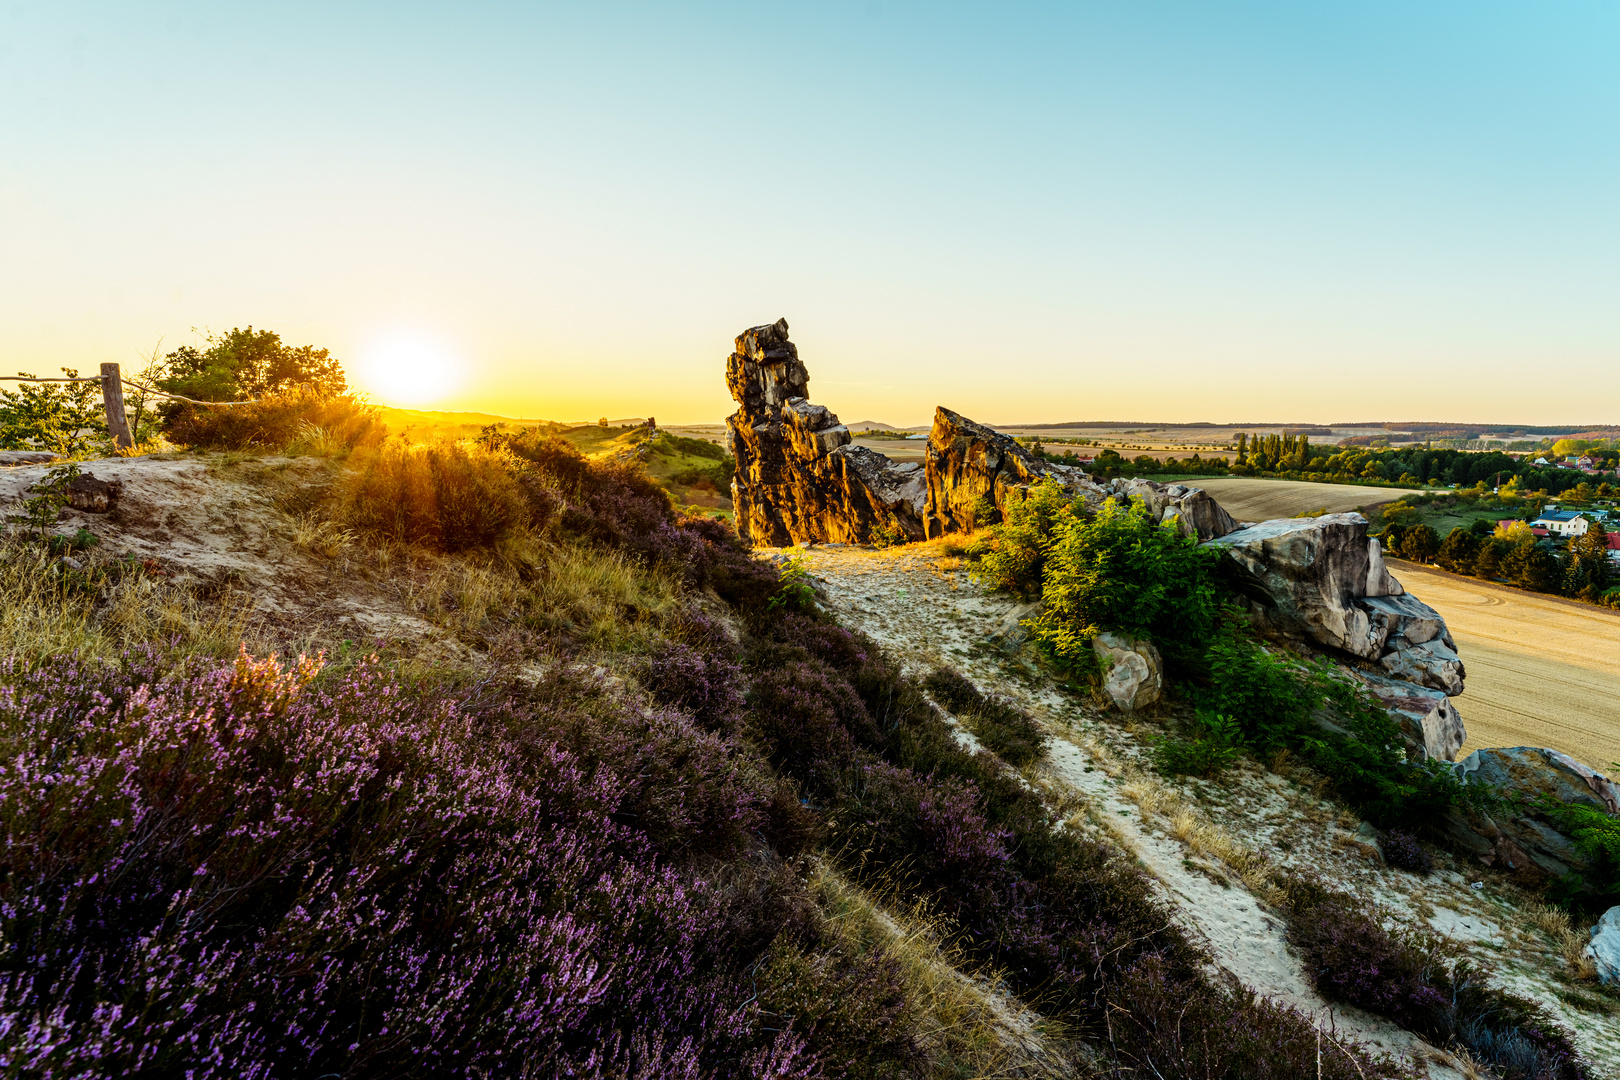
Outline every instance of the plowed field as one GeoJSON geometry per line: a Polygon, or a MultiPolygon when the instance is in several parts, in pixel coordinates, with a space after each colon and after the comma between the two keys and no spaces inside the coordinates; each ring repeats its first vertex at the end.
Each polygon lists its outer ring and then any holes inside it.
{"type": "Polygon", "coordinates": [[[1461,753],[1487,746],[1543,746],[1563,751],[1603,772],[1620,759],[1620,612],[1500,586],[1393,559],[1388,564],[1405,587],[1442,614],[1455,637],[1466,668],[1466,691],[1456,701],[1470,736],[1461,753]]]}
{"type": "Polygon", "coordinates": [[[1393,501],[1411,492],[1407,489],[1232,477],[1212,477],[1178,481],[1189,486],[1206,489],[1235,518],[1241,521],[1257,521],[1322,511],[1333,513],[1352,511],[1364,506],[1393,501]]]}

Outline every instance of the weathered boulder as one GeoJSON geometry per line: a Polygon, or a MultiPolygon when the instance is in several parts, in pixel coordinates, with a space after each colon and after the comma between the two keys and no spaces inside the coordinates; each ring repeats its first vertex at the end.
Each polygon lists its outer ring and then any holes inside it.
{"type": "Polygon", "coordinates": [[[1555,878],[1588,868],[1588,860],[1538,805],[1544,800],[1559,804],[1582,805],[1609,815],[1620,813],[1620,791],[1608,778],[1561,752],[1543,748],[1521,747],[1480,749],[1456,765],[1457,774],[1465,783],[1489,786],[1500,801],[1490,813],[1467,806],[1450,810],[1441,824],[1453,840],[1487,865],[1498,866],[1539,878],[1555,878]]]}
{"type": "Polygon", "coordinates": [[[1395,678],[1456,695],[1462,693],[1465,671],[1443,619],[1436,611],[1407,593],[1385,566],[1378,541],[1367,536],[1367,521],[1358,513],[1342,513],[1313,518],[1275,520],[1253,524],[1206,542],[1228,555],[1222,566],[1236,590],[1248,600],[1251,620],[1268,633],[1307,642],[1377,664],[1395,678]]]}
{"type": "Polygon", "coordinates": [[[1592,929],[1592,939],[1583,952],[1593,962],[1599,981],[1606,984],[1620,984],[1620,906],[1614,906],[1607,910],[1592,929]]]}
{"type": "Polygon", "coordinates": [[[58,459],[59,455],[50,452],[21,450],[0,450],[0,466],[49,463],[58,459]]]}
{"type": "Polygon", "coordinates": [[[88,473],[82,473],[68,482],[66,489],[69,505],[83,512],[102,514],[110,512],[116,505],[123,488],[120,481],[103,481],[88,473]]]}
{"type": "Polygon", "coordinates": [[[1031,630],[1024,624],[1039,615],[1044,605],[1040,600],[1017,607],[1008,612],[996,629],[988,637],[989,642],[1006,653],[1017,653],[1029,638],[1031,630]]]}
{"type": "Polygon", "coordinates": [[[1026,489],[1040,479],[1053,479],[1100,502],[1106,493],[1081,470],[1039,459],[1012,437],[938,406],[925,453],[927,492],[922,518],[928,539],[956,532],[972,532],[977,512],[984,500],[992,504],[998,512],[1005,512],[1008,492],[1026,489]]]}
{"type": "Polygon", "coordinates": [[[1174,518],[1181,533],[1205,541],[1226,535],[1238,529],[1238,524],[1213,497],[1203,490],[1182,485],[1164,485],[1137,478],[1118,478],[1110,482],[1110,490],[1131,500],[1140,500],[1155,519],[1162,522],[1174,518]]]}
{"type": "Polygon", "coordinates": [[[1401,727],[1409,760],[1432,760],[1452,762],[1466,739],[1466,730],[1458,711],[1443,691],[1408,682],[1361,672],[1355,672],[1370,692],[1401,727]]]}
{"type": "Polygon", "coordinates": [[[1133,712],[1159,701],[1163,685],[1163,665],[1159,652],[1151,642],[1110,631],[1098,634],[1092,641],[1093,649],[1104,669],[1104,689],[1117,708],[1125,712],[1133,712]]]}
{"type": "Polygon", "coordinates": [[[728,362],[727,383],[740,409],[727,419],[728,444],[738,463],[731,490],[739,534],[760,546],[783,546],[806,541],[868,543],[876,539],[922,539],[921,513],[926,494],[926,471],[917,463],[897,463],[872,450],[851,445],[851,433],[829,409],[808,401],[808,373],[789,337],[785,319],[773,324],[751,328],[738,337],[728,362]]]}

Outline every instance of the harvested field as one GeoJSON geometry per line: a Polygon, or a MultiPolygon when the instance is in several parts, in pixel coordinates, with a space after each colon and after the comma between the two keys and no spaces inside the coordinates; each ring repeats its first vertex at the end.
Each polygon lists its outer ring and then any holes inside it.
{"type": "Polygon", "coordinates": [[[1258,521],[1324,511],[1331,513],[1352,511],[1363,507],[1392,501],[1410,493],[1412,489],[1347,485],[1236,477],[1203,477],[1182,482],[1190,486],[1206,489],[1235,518],[1241,521],[1258,521]]]}
{"type": "Polygon", "coordinates": [[[1539,746],[1560,750],[1602,771],[1620,759],[1620,613],[1590,605],[1483,582],[1392,558],[1389,566],[1408,589],[1441,613],[1452,631],[1467,669],[1466,692],[1456,700],[1469,734],[1461,755],[1488,746],[1539,746]]]}

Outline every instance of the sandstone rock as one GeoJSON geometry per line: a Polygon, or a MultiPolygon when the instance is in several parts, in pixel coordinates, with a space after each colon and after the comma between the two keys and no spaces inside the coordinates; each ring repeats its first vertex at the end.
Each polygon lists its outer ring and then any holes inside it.
{"type": "Polygon", "coordinates": [[[983,499],[992,502],[998,512],[1005,512],[1008,492],[1025,489],[1040,479],[1055,479],[1071,490],[1093,496],[1099,503],[1106,493],[1079,469],[1041,460],[1009,436],[938,406],[925,454],[927,495],[922,517],[927,537],[935,538],[956,532],[971,532],[975,524],[975,511],[983,499]]]}
{"type": "Polygon", "coordinates": [[[1040,600],[1014,608],[1009,612],[996,629],[988,636],[988,640],[999,649],[1008,653],[1017,653],[1029,638],[1029,628],[1024,625],[1025,620],[1034,619],[1041,611],[1044,605],[1040,600]]]}
{"type": "Polygon", "coordinates": [[[58,455],[49,452],[20,450],[0,450],[0,466],[8,466],[28,464],[40,464],[52,462],[58,459],[58,455]]]}
{"type": "Polygon", "coordinates": [[[1584,951],[1585,955],[1593,961],[1599,981],[1606,984],[1620,984],[1620,905],[1608,909],[1592,929],[1592,939],[1584,951]]]}
{"type": "Polygon", "coordinates": [[[1554,878],[1588,868],[1588,860],[1535,804],[1544,797],[1557,803],[1582,805],[1613,815],[1620,806],[1620,793],[1615,784],[1591,768],[1559,752],[1542,748],[1488,748],[1471,754],[1455,767],[1464,783],[1489,785],[1502,799],[1501,808],[1491,813],[1461,806],[1447,813],[1442,825],[1453,840],[1485,863],[1543,878],[1554,878]]]}
{"type": "Polygon", "coordinates": [[[731,490],[739,533],[759,546],[783,546],[804,542],[870,543],[878,539],[922,539],[921,513],[926,493],[926,472],[916,463],[897,463],[872,450],[851,445],[851,434],[831,411],[808,400],[808,373],[789,337],[785,319],[773,324],[751,328],[738,337],[727,367],[728,387],[741,408],[728,419],[728,445],[738,462],[731,490]]]}
{"type": "Polygon", "coordinates": [[[1104,689],[1116,706],[1124,712],[1134,712],[1159,700],[1163,683],[1163,665],[1159,652],[1151,642],[1112,632],[1102,632],[1093,639],[1092,646],[1105,670],[1104,689]]]}
{"type": "Polygon", "coordinates": [[[1383,563],[1381,545],[1366,536],[1367,522],[1360,514],[1348,513],[1313,518],[1276,520],[1250,525],[1206,542],[1229,555],[1223,566],[1235,588],[1249,601],[1251,619],[1269,634],[1304,641],[1382,665],[1394,677],[1456,695],[1463,691],[1465,671],[1440,614],[1407,593],[1383,563]]]}
{"type": "Polygon", "coordinates": [[[1238,525],[1213,497],[1201,489],[1175,485],[1162,485],[1138,478],[1117,478],[1110,483],[1110,490],[1129,499],[1140,499],[1153,517],[1161,522],[1174,517],[1181,533],[1205,541],[1226,535],[1237,530],[1238,525]]]}
{"type": "Polygon", "coordinates": [[[69,503],[74,509],[90,513],[105,514],[114,508],[122,491],[122,484],[117,481],[110,482],[101,480],[88,473],[82,473],[68,482],[66,489],[69,503]]]}
{"type": "Polygon", "coordinates": [[[1363,672],[1354,672],[1400,726],[1406,743],[1408,759],[1453,762],[1467,736],[1460,714],[1444,691],[1363,672]]]}
{"type": "Polygon", "coordinates": [[[1582,805],[1613,815],[1620,815],[1620,787],[1597,771],[1561,752],[1544,748],[1517,747],[1482,749],[1471,754],[1458,765],[1458,776],[1467,783],[1484,783],[1509,796],[1533,799],[1544,795],[1557,802],[1582,805]]]}

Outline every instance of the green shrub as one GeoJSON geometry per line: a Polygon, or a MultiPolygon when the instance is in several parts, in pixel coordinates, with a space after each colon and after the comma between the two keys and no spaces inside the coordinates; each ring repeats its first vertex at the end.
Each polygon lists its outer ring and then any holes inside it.
{"type": "Polygon", "coordinates": [[[1620,902],[1620,820],[1590,807],[1542,800],[1535,808],[1552,819],[1590,862],[1587,872],[1569,875],[1556,884],[1556,894],[1560,900],[1584,907],[1602,909],[1620,902]]]}
{"type": "MultiPolygon", "coordinates": [[[[0,389],[0,448],[48,451],[65,456],[80,456],[88,453],[94,443],[107,439],[108,435],[99,387],[89,382],[66,383],[18,383],[15,391],[0,389]]],[[[67,378],[78,378],[76,369],[61,368],[67,378]]],[[[18,373],[30,378],[30,373],[18,373]]]]}
{"type": "Polygon", "coordinates": [[[1156,524],[1139,501],[1126,508],[1110,500],[1089,519],[1071,511],[1055,516],[1045,562],[1044,609],[1035,626],[1035,640],[1063,663],[1072,664],[1091,654],[1091,639],[1100,631],[1113,630],[1153,640],[1172,663],[1192,662],[1219,632],[1225,600],[1213,576],[1219,553],[1198,546],[1195,538],[1182,536],[1173,524],[1156,524]]]}
{"type": "Polygon", "coordinates": [[[1166,775],[1190,775],[1204,777],[1217,775],[1235,762],[1243,747],[1243,735],[1239,724],[1233,717],[1217,714],[1199,713],[1195,737],[1168,736],[1158,741],[1153,750],[1155,767],[1166,775]]]}
{"type": "Polygon", "coordinates": [[[1008,492],[1004,520],[979,531],[969,549],[969,555],[977,559],[976,577],[988,584],[1026,597],[1040,594],[1046,557],[1057,522],[1084,513],[1084,501],[1071,497],[1057,482],[1044,480],[1032,486],[1027,493],[1008,492]]]}

